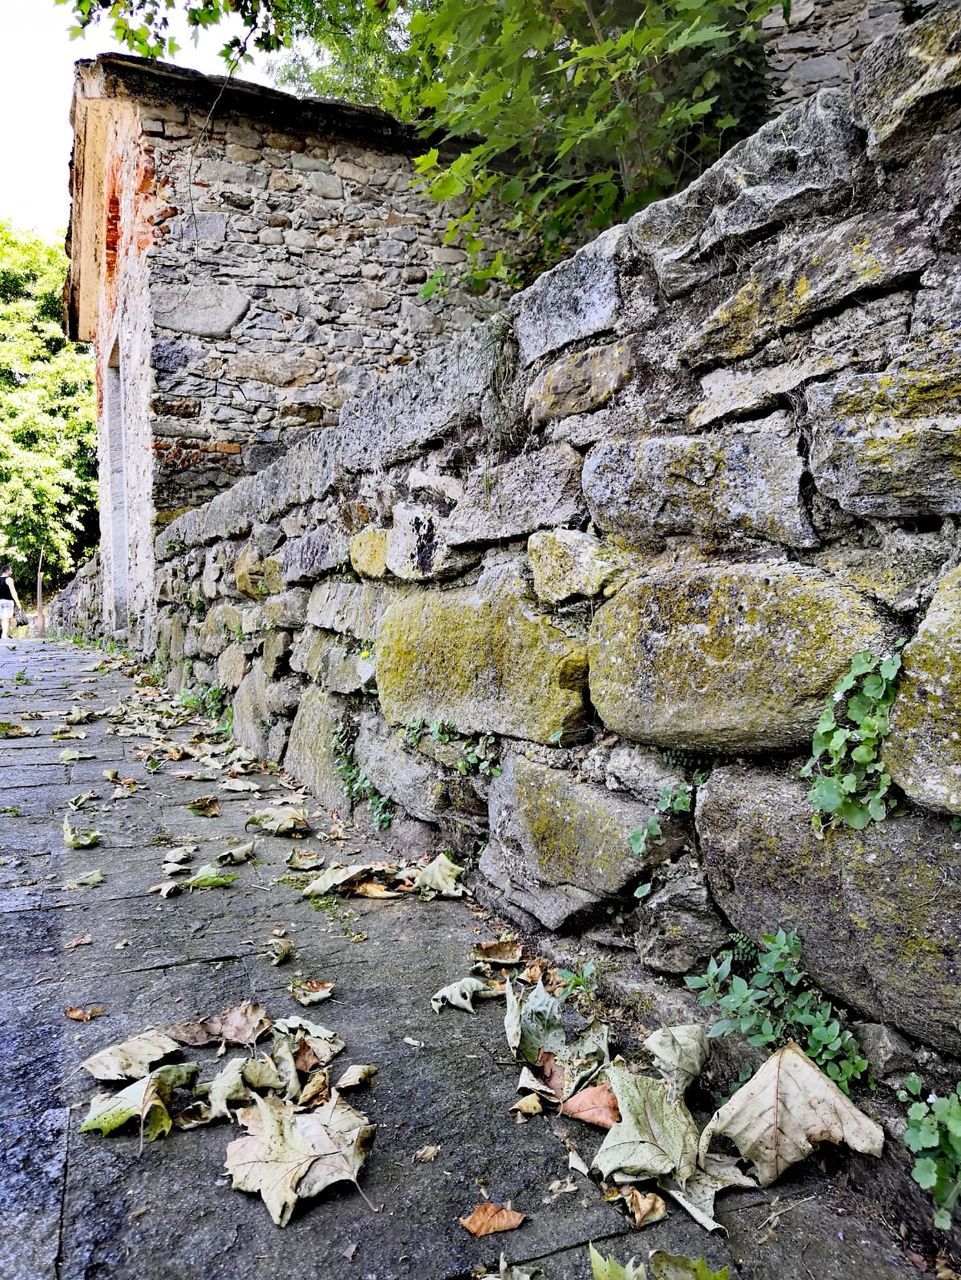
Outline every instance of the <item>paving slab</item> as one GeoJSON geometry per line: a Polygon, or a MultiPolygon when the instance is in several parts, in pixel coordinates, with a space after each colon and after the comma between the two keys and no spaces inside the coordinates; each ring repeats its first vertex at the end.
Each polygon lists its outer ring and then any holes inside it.
{"type": "MultiPolygon", "coordinates": [[[[37,734],[0,742],[0,847],[0,947],[6,1056],[0,1079],[0,1267],[5,1280],[286,1280],[466,1280],[505,1253],[512,1263],[543,1266],[549,1280],[589,1280],[588,1240],[622,1260],[658,1247],[703,1257],[747,1280],[879,1280],[907,1274],[903,1257],[875,1220],[848,1216],[830,1186],[817,1202],[818,1218],[802,1212],[811,1177],[787,1179],[781,1197],[798,1202],[799,1245],[765,1250],[756,1244],[771,1206],[766,1193],[731,1197],[724,1212],[730,1240],[709,1236],[680,1211],[643,1233],[632,1232],[589,1180],[575,1174],[573,1193],[553,1194],[550,1187],[568,1177],[568,1145],[574,1142],[589,1163],[603,1135],[557,1116],[517,1125],[510,1114],[518,1073],[503,1036],[503,1007],[489,1001],[474,1015],[430,1010],[432,992],[467,973],[470,947],[491,932],[484,914],[465,902],[343,900],[314,907],[285,876],[292,841],[257,835],[257,862],[239,867],[233,886],[162,899],[149,891],[161,880],[165,849],[190,837],[202,843],[194,867],[243,837],[249,814],[288,794],[270,774],[253,774],[262,794],[221,793],[217,781],[177,777],[197,768],[189,759],[147,770],[138,738],[120,737],[107,717],[82,727],[88,736],[73,745],[94,758],[64,765],[52,730],[74,702],[104,711],[131,696],[131,680],[77,646],[22,641],[13,652],[0,648],[0,721],[42,709],[45,719],[24,721],[37,734]],[[249,997],[261,1001],[275,1018],[303,1013],[335,1029],[347,1045],[333,1069],[369,1062],[379,1067],[373,1087],[356,1099],[378,1129],[360,1181],[365,1196],[341,1185],[303,1208],[281,1232],[259,1200],[231,1189],[224,1168],[225,1145],[240,1132],[226,1123],[172,1135],[140,1150],[137,1135],[85,1136],[77,1131],[96,1086],[78,1066],[87,1055],[142,1029],[209,1015],[249,997]],[[475,1241],[456,1221],[487,1197],[529,1215],[518,1231],[475,1241]],[[315,1010],[301,1010],[286,989],[295,970],[336,983],[334,998],[315,1010]],[[61,832],[65,812],[73,824],[103,833],[95,849],[67,849],[61,832]],[[296,950],[290,964],[272,967],[263,951],[275,928],[284,930],[296,950]],[[130,797],[114,801],[103,771],[116,767],[141,785],[130,797]],[[186,807],[191,799],[215,792],[222,798],[218,818],[200,818],[186,807]],[[105,876],[99,887],[65,890],[64,885],[97,867],[105,876]],[[98,796],[78,812],[67,811],[67,800],[86,789],[98,796]],[[68,1020],[66,1008],[105,1010],[89,1023],[68,1020]],[[419,1164],[413,1157],[425,1145],[440,1148],[436,1161],[419,1164]]],[[[333,856],[384,857],[384,847],[353,834],[333,856]]],[[[212,1050],[200,1049],[206,1079],[218,1068],[212,1050]]]]}

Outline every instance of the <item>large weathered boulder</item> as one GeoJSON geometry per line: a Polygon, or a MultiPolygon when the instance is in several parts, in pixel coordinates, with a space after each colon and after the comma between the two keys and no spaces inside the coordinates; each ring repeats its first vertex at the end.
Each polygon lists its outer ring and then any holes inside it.
{"type": "Polygon", "coordinates": [[[749,242],[795,218],[805,218],[838,206],[848,197],[863,147],[851,117],[847,96],[839,90],[825,90],[776,117],[751,137],[737,144],[677,196],[651,204],[629,222],[633,250],[652,264],[662,290],[673,298],[708,278],[715,270],[713,259],[725,243],[749,242]]]}
{"type": "Polygon", "coordinates": [[[578,780],[571,773],[534,762],[516,754],[503,759],[503,774],[492,782],[490,798],[491,841],[480,863],[481,872],[505,893],[503,910],[515,905],[550,929],[559,929],[579,922],[608,900],[622,895],[649,876],[651,867],[669,859],[683,847],[686,831],[679,819],[664,820],[664,839],[659,843],[650,841],[643,857],[630,851],[630,832],[644,825],[654,811],[660,789],[654,785],[647,800],[632,800],[578,780]]]}
{"type": "Polygon", "coordinates": [[[957,837],[947,820],[912,812],[857,831],[842,827],[815,838],[805,785],[792,772],[777,773],[739,764],[717,770],[699,791],[695,821],[712,894],[734,927],[756,939],[780,927],[797,930],[802,942],[802,965],[825,991],[872,1019],[890,1023],[929,1044],[956,1054],[961,1050],[961,988],[957,975],[958,938],[961,934],[961,866],[957,854],[957,837]]]}
{"type": "Polygon", "coordinates": [[[534,283],[510,300],[509,309],[513,316],[521,363],[526,367],[539,358],[573,342],[613,329],[620,303],[618,264],[627,243],[626,227],[618,226],[603,233],[568,259],[539,277],[534,283]]]}
{"type": "Polygon", "coordinates": [[[857,65],[853,98],[856,122],[867,132],[868,154],[886,160],[907,154],[930,136],[931,130],[944,123],[945,113],[961,105],[961,55],[958,51],[961,34],[961,12],[955,3],[942,3],[906,30],[889,35],[872,44],[857,65]]]}
{"type": "Polygon", "coordinates": [[[342,815],[349,814],[351,806],[343,790],[343,784],[338,772],[333,743],[333,734],[343,716],[343,704],[318,688],[310,688],[302,694],[291,729],[284,761],[285,769],[308,788],[325,808],[336,811],[342,815]]]}
{"type": "Polygon", "coordinates": [[[581,492],[581,458],[569,444],[561,443],[548,446],[536,452],[526,453],[493,467],[479,468],[469,479],[464,493],[444,526],[443,536],[451,546],[502,540],[528,534],[540,528],[564,524],[584,514],[585,507],[581,492]]]}
{"type": "Polygon", "coordinates": [[[857,215],[836,226],[799,236],[794,232],[785,234],[775,258],[753,268],[745,284],[716,309],[699,331],[686,342],[683,353],[694,366],[731,361],[751,354],[779,332],[791,330],[868,289],[890,288],[917,275],[934,257],[929,238],[916,213],[857,215]]]}
{"type": "Polygon", "coordinates": [[[661,746],[724,752],[757,751],[799,746],[808,740],[828,694],[857,651],[885,648],[890,642],[884,620],[865,598],[816,569],[781,562],[686,568],[635,580],[599,608],[592,625],[589,650],[591,698],[605,725],[628,738],[661,746]]]}
{"type": "Polygon", "coordinates": [[[640,547],[655,545],[672,535],[692,534],[703,540],[729,539],[738,534],[764,538],[791,546],[811,546],[816,540],[800,494],[804,469],[795,428],[789,414],[779,413],[761,421],[702,436],[677,435],[604,439],[591,450],[584,465],[583,488],[595,524],[624,542],[640,547]]]}
{"type": "Polygon", "coordinates": [[[915,359],[881,373],[844,375],[833,381],[809,386],[806,396],[812,431],[810,463],[816,486],[850,512],[866,516],[900,517],[961,514],[961,359],[954,349],[937,358],[928,353],[918,353],[915,359]]]}
{"type": "Polygon", "coordinates": [[[913,641],[904,649],[904,662],[891,715],[891,729],[884,745],[884,763],[895,781],[909,797],[921,804],[961,815],[961,569],[954,569],[942,579],[913,641]]]}
{"type": "Polygon", "coordinates": [[[389,723],[448,721],[463,733],[494,732],[548,744],[581,729],[585,716],[586,660],[584,645],[570,637],[538,610],[525,584],[519,562],[511,561],[490,567],[475,586],[445,591],[422,591],[394,602],[383,615],[376,641],[377,681],[381,707],[389,723]]]}

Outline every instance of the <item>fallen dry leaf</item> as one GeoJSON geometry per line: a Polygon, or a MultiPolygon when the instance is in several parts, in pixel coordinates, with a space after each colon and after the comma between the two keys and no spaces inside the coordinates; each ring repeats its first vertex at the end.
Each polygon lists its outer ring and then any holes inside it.
{"type": "Polygon", "coordinates": [[[478,1238],[497,1233],[517,1229],[525,1219],[526,1215],[511,1208],[510,1204],[503,1206],[488,1201],[475,1206],[467,1217],[458,1219],[458,1223],[474,1236],[478,1238]]]}
{"type": "Polygon", "coordinates": [[[215,794],[206,794],[187,802],[187,807],[196,815],[210,818],[219,817],[221,813],[219,797],[215,794]]]}
{"type": "Polygon", "coordinates": [[[542,1101],[538,1094],[533,1092],[525,1095],[510,1107],[510,1112],[518,1114],[520,1116],[530,1116],[542,1114],[544,1109],[542,1101]]]}
{"type": "Polygon", "coordinates": [[[413,1157],[414,1162],[429,1163],[434,1161],[440,1152],[440,1147],[433,1145],[426,1145],[418,1150],[413,1157]]]}
{"type": "Polygon", "coordinates": [[[663,1219],[667,1216],[667,1208],[664,1200],[654,1192],[645,1193],[635,1186],[623,1188],[623,1197],[627,1207],[633,1219],[634,1225],[638,1229],[646,1225],[650,1225],[663,1219]]]}
{"type": "Polygon", "coordinates": [[[288,987],[289,993],[302,1005],[306,1007],[322,1002],[331,996],[335,985],[333,982],[323,982],[314,978],[303,978],[295,976],[291,980],[288,987]]]}
{"type": "Polygon", "coordinates": [[[84,1060],[80,1065],[96,1079],[102,1081],[115,1081],[141,1078],[147,1075],[156,1064],[169,1055],[179,1052],[179,1043],[159,1032],[148,1030],[139,1035],[100,1051],[84,1060]]]}
{"type": "Polygon", "coordinates": [[[477,962],[486,962],[494,965],[515,966],[522,962],[523,944],[519,941],[512,940],[506,941],[493,940],[478,943],[471,950],[471,960],[477,962]]]}
{"type": "Polygon", "coordinates": [[[89,935],[76,936],[65,944],[64,950],[68,951],[72,951],[80,947],[92,944],[92,937],[89,935]]]}
{"type": "Polygon", "coordinates": [[[253,1001],[247,1000],[220,1013],[200,1021],[177,1024],[162,1029],[164,1034],[181,1043],[193,1046],[203,1045],[219,1040],[233,1044],[252,1044],[271,1027],[271,1021],[263,1006],[253,1001]]]}
{"type": "Polygon", "coordinates": [[[369,1084],[378,1071],[377,1065],[369,1064],[358,1064],[348,1068],[336,1083],[335,1088],[342,1091],[347,1089],[360,1087],[369,1084]]]}
{"type": "Polygon", "coordinates": [[[80,1022],[88,1022],[95,1018],[106,1015],[106,1009],[102,1006],[92,1006],[86,1010],[81,1007],[71,1006],[65,1009],[65,1014],[68,1019],[80,1022]]]}
{"type": "Polygon", "coordinates": [[[699,1149],[699,1163],[704,1164],[714,1134],[730,1137],[744,1158],[752,1160],[761,1186],[771,1185],[791,1165],[807,1157],[821,1142],[842,1143],[861,1153],[880,1156],[883,1145],[883,1129],[863,1114],[794,1042],[771,1055],[750,1081],[740,1088],[728,1102],[716,1112],[702,1134],[699,1149]]]}
{"type": "Polygon", "coordinates": [[[581,1090],[565,1101],[560,1108],[561,1113],[595,1126],[609,1130],[622,1119],[614,1093],[605,1082],[581,1090]]]}

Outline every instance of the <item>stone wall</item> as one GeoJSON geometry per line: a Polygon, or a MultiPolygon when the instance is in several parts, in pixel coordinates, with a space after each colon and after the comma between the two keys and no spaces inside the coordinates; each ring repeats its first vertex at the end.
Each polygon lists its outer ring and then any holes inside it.
{"type": "Polygon", "coordinates": [[[763,24],[767,41],[767,59],[775,89],[774,98],[779,108],[787,107],[827,87],[845,87],[850,84],[857,61],[874,40],[899,30],[931,4],[931,0],[792,0],[787,19],[779,7],[766,16],[763,24]]]}
{"type": "Polygon", "coordinates": [[[961,389],[957,322],[961,271],[961,16],[953,6],[874,46],[861,60],[852,92],[824,90],[732,150],[686,191],[606,233],[512,300],[508,313],[344,402],[337,422],[162,531],[157,542],[160,658],[172,684],[220,684],[230,692],[236,735],[310,784],[324,804],[365,824],[389,796],[401,838],[481,851],[480,870],[503,913],[569,932],[616,918],[652,971],[676,975],[701,965],[733,927],[756,936],[781,924],[802,934],[806,967],[831,995],[942,1050],[961,1052],[961,995],[956,972],[961,886],[954,817],[961,813],[961,389]],[[897,815],[860,833],[844,828],[815,839],[799,768],[823,703],[857,651],[886,652],[898,637],[911,637],[886,751],[905,803],[897,815]],[[665,790],[706,771],[695,814],[662,819],[663,835],[638,856],[628,845],[665,790]]]}

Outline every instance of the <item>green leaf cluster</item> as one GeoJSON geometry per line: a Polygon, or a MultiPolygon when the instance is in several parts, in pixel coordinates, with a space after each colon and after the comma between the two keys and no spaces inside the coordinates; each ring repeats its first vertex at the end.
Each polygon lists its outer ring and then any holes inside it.
{"type": "Polygon", "coordinates": [[[881,745],[889,730],[889,712],[895,696],[902,655],[896,650],[904,643],[903,639],[891,654],[880,658],[866,651],[854,655],[849,670],[836,685],[816,727],[812,743],[812,757],[801,771],[801,776],[814,779],[808,798],[814,811],[812,824],[817,834],[842,823],[859,831],[874,821],[883,821],[891,806],[891,779],[881,760],[881,745]]]}
{"type": "Polygon", "coordinates": [[[743,975],[734,972],[734,954],[727,950],[710,959],[705,975],[685,977],[687,988],[697,991],[700,1005],[717,1008],[722,1016],[709,1030],[709,1037],[739,1034],[752,1046],[767,1048],[794,1042],[846,1093],[850,1093],[850,1083],[859,1079],[869,1067],[853,1034],[844,1028],[833,1006],[811,982],[807,974],[799,967],[801,944],[796,932],[779,929],[776,934],[763,936],[752,970],[743,975]]]}
{"type": "Polygon", "coordinates": [[[352,805],[366,802],[371,823],[375,829],[382,830],[391,827],[394,807],[390,798],[382,795],[362,771],[355,760],[353,735],[347,722],[339,721],[331,731],[331,747],[335,770],[341,780],[344,795],[352,805]]]}
{"type": "Polygon", "coordinates": [[[3,500],[0,522],[0,563],[10,561],[24,598],[35,576],[41,553],[48,581],[61,580],[96,543],[96,433],[93,361],[86,348],[66,341],[61,328],[61,297],[68,263],[62,250],[34,235],[16,233],[8,223],[0,222],[0,490],[3,500]]]}
{"type": "Polygon", "coordinates": [[[946,1097],[932,1096],[922,1100],[922,1081],[913,1073],[905,1079],[905,1089],[899,1095],[902,1101],[911,1101],[907,1114],[908,1125],[904,1137],[905,1144],[916,1156],[912,1171],[913,1180],[921,1187],[930,1192],[939,1207],[934,1217],[934,1226],[945,1231],[951,1228],[954,1213],[961,1191],[961,1083],[946,1097]]]}

